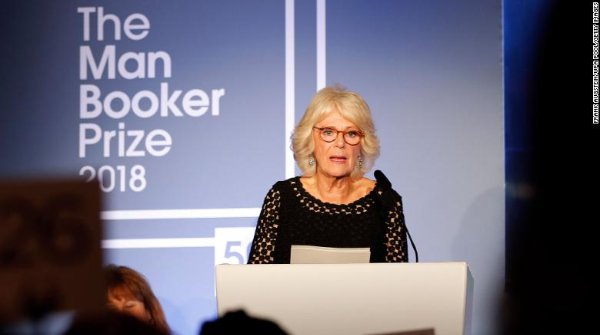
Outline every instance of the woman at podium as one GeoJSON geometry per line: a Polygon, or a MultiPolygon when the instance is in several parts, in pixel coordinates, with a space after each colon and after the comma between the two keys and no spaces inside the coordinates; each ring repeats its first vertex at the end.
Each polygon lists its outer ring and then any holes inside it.
{"type": "Polygon", "coordinates": [[[408,262],[406,231],[401,198],[392,188],[388,180],[378,170],[375,174],[377,181],[364,177],[379,155],[379,144],[369,106],[360,95],[341,87],[326,87],[317,92],[292,134],[292,148],[295,160],[303,175],[274,183],[266,195],[257,224],[248,262],[253,264],[274,263],[290,263],[290,253],[292,245],[303,245],[338,248],[369,248],[369,262],[408,262]]]}

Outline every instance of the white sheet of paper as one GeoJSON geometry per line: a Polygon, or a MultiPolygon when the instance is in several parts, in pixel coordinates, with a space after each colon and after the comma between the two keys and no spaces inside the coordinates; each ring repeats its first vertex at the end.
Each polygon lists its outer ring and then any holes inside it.
{"type": "Polygon", "coordinates": [[[331,264],[354,263],[369,263],[370,255],[370,248],[337,248],[306,245],[292,245],[291,249],[290,262],[292,264],[331,264]]]}

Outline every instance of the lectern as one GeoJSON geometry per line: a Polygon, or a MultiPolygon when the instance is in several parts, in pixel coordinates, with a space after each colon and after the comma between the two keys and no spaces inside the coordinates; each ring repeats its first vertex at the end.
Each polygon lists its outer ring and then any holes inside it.
{"type": "Polygon", "coordinates": [[[313,335],[317,334],[340,335],[360,335],[393,334],[432,328],[436,335],[461,335],[470,334],[472,292],[474,283],[466,262],[441,262],[433,263],[304,264],[217,265],[215,271],[218,312],[220,316],[228,311],[242,309],[252,316],[269,319],[276,322],[291,335],[313,335]]]}

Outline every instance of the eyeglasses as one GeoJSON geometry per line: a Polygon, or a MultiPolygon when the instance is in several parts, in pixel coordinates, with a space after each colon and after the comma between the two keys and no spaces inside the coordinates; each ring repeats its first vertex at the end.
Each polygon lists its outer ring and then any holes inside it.
{"type": "Polygon", "coordinates": [[[325,127],[321,128],[317,127],[313,127],[313,129],[317,129],[319,132],[320,138],[324,141],[329,143],[335,141],[337,138],[339,133],[342,133],[345,142],[350,145],[356,145],[360,143],[362,137],[364,137],[364,133],[358,130],[351,130],[343,131],[332,128],[325,127]]]}

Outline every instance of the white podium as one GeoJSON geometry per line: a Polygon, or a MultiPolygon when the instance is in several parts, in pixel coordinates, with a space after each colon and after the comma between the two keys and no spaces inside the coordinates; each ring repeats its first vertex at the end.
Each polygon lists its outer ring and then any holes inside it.
{"type": "Polygon", "coordinates": [[[404,332],[434,328],[435,335],[470,335],[470,317],[473,286],[473,280],[466,262],[444,262],[439,263],[384,263],[362,264],[280,264],[258,265],[217,265],[215,270],[217,301],[219,316],[231,310],[243,309],[251,316],[269,319],[277,323],[291,335],[315,335],[320,334],[343,335],[397,334],[404,332]]]}

